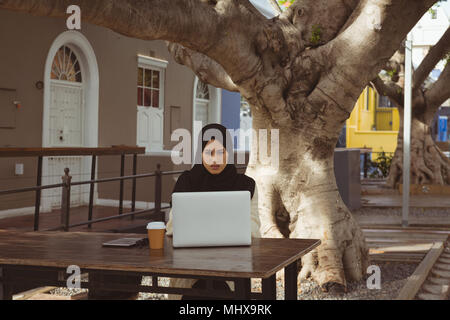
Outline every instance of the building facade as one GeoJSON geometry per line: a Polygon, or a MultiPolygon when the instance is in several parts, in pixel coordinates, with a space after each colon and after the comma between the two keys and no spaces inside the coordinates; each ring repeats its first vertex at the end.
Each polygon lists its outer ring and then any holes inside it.
{"type": "Polygon", "coordinates": [[[394,153],[397,146],[397,140],[400,121],[398,109],[393,107],[390,101],[385,97],[379,95],[374,89],[367,87],[363,92],[358,100],[352,113],[346,124],[346,148],[368,148],[372,149],[373,155],[376,158],[380,152],[394,153]]]}
{"type": "MultiPolygon", "coordinates": [[[[230,129],[238,129],[240,125],[240,95],[202,84],[190,69],[177,64],[170,55],[164,41],[144,41],[123,36],[104,28],[84,23],[79,31],[67,30],[65,19],[33,16],[23,13],[0,10],[0,148],[63,147],[107,147],[115,145],[141,146],[146,148],[146,154],[138,157],[138,173],[154,171],[158,162],[164,171],[189,169],[190,165],[175,166],[171,160],[171,150],[179,141],[170,141],[173,131],[181,128],[193,132],[194,122],[199,121],[203,124],[214,122],[222,123],[230,129]]],[[[0,159],[0,190],[20,188],[34,186],[36,182],[37,160],[29,158],[15,159],[0,159]]],[[[90,180],[90,159],[71,157],[67,158],[44,158],[43,184],[60,183],[64,168],[69,167],[74,181],[90,180]]],[[[0,197],[0,217],[10,214],[31,212],[34,204],[34,194],[20,194],[0,197]]],[[[115,205],[118,201],[118,183],[108,183],[99,186],[96,192],[96,203],[104,205],[115,205]]],[[[97,166],[99,178],[118,176],[120,171],[120,157],[99,157],[97,166]]],[[[153,181],[138,182],[137,200],[145,207],[153,200],[153,181]]],[[[60,194],[56,192],[45,192],[41,202],[43,212],[60,206],[60,194]]],[[[73,191],[73,205],[82,205],[86,203],[87,193],[80,189],[73,191]]],[[[166,177],[164,181],[163,199],[168,200],[175,181],[173,177],[166,177]]],[[[126,159],[126,174],[131,174],[131,159],[126,159]]],[[[130,186],[126,185],[126,200],[130,198],[130,186]]]]}

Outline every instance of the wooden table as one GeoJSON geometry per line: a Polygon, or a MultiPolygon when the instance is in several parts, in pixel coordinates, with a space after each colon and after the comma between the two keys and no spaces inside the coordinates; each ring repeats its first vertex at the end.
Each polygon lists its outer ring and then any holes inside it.
{"type": "MultiPolygon", "coordinates": [[[[44,286],[66,287],[68,277],[67,268],[72,265],[78,266],[82,273],[124,276],[152,276],[152,286],[132,285],[121,283],[103,283],[101,289],[116,290],[130,292],[145,292],[175,294],[186,294],[198,296],[248,300],[253,299],[276,300],[276,273],[285,268],[285,298],[293,300],[297,300],[297,265],[302,256],[314,249],[320,244],[320,240],[288,239],[254,239],[252,247],[198,248],[172,249],[172,239],[167,236],[164,250],[151,251],[148,247],[138,248],[106,248],[101,246],[103,242],[126,237],[139,237],[143,235],[64,232],[42,232],[28,233],[0,230],[0,299],[11,299],[13,294],[33,288],[44,286]],[[160,287],[158,283],[158,277],[204,279],[208,282],[207,289],[160,287]],[[234,292],[211,290],[213,280],[232,281],[236,284],[234,292]],[[262,293],[251,293],[250,278],[262,278],[262,293]]],[[[89,288],[88,283],[82,281],[82,288],[89,288]]]]}

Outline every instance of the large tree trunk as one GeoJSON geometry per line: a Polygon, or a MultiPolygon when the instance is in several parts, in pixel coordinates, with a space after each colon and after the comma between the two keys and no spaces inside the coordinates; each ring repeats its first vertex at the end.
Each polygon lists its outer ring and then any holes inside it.
{"type": "MultiPolygon", "coordinates": [[[[443,153],[432,139],[430,126],[418,117],[413,115],[411,126],[411,184],[435,184],[439,185],[450,184],[450,161],[443,153]]],[[[386,184],[392,188],[397,188],[399,184],[403,184],[403,113],[400,112],[401,123],[400,130],[398,137],[398,144],[392,161],[389,175],[386,184]]]]}
{"type": "Polygon", "coordinates": [[[261,109],[253,108],[254,128],[258,134],[258,129],[279,129],[280,141],[280,161],[278,171],[268,165],[262,163],[258,157],[258,138],[254,136],[250,164],[247,173],[256,180],[260,193],[260,216],[264,227],[262,231],[263,237],[281,237],[321,239],[322,243],[319,248],[302,259],[301,279],[310,276],[326,289],[328,285],[336,283],[346,287],[346,281],[359,281],[365,273],[368,263],[368,251],[361,231],[339,195],[334,173],[334,147],[337,141],[337,134],[325,140],[323,135],[319,136],[311,132],[308,134],[295,128],[280,128],[275,125],[268,114],[261,109]]]}

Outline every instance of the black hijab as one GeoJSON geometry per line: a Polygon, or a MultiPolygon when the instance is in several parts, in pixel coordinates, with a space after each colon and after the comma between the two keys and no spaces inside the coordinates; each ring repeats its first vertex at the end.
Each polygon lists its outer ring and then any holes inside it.
{"type": "MultiPolygon", "coordinates": [[[[233,163],[228,162],[226,167],[220,174],[216,175],[211,174],[204,166],[197,156],[196,158],[198,163],[190,170],[184,172],[179,178],[174,188],[173,193],[178,192],[197,192],[220,191],[243,191],[248,190],[251,194],[251,198],[253,198],[255,187],[255,182],[252,178],[242,174],[238,174],[237,169],[233,163]]],[[[231,158],[233,151],[231,136],[223,125],[215,124],[211,124],[204,127],[199,137],[201,140],[202,150],[196,154],[200,157],[209,141],[213,139],[221,142],[223,146],[227,149],[231,158]]]]}

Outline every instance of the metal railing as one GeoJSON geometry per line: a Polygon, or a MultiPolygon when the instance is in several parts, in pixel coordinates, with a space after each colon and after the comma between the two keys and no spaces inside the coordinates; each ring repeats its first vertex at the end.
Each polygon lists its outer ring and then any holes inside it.
{"type": "Polygon", "coordinates": [[[393,152],[374,152],[370,150],[366,150],[365,152],[362,152],[361,162],[362,176],[366,179],[372,177],[382,178],[386,178],[389,172],[390,164],[394,154],[393,152]],[[371,159],[374,158],[374,161],[371,159]]]}
{"type": "MultiPolygon", "coordinates": [[[[151,213],[149,219],[157,221],[165,221],[165,214],[162,210],[169,209],[169,206],[162,207],[162,191],[163,187],[162,180],[162,176],[177,175],[182,174],[185,170],[161,172],[161,165],[157,164],[156,171],[144,174],[137,174],[137,153],[127,153],[133,155],[133,174],[129,176],[125,176],[125,153],[121,153],[121,163],[120,176],[118,177],[95,179],[97,154],[92,154],[91,180],[78,182],[72,182],[72,178],[70,175],[70,169],[66,168],[62,177],[62,183],[42,186],[42,159],[43,155],[39,155],[37,185],[34,187],[29,187],[17,189],[0,191],[0,196],[29,192],[36,192],[34,219],[34,231],[40,231],[39,223],[41,192],[43,190],[62,188],[61,203],[60,226],[42,231],[54,231],[63,230],[67,232],[72,228],[87,226],[91,228],[93,224],[118,219],[129,217],[133,220],[137,216],[146,213],[151,213]],[[95,185],[109,182],[120,182],[119,206],[118,215],[94,219],[93,220],[94,197],[95,185]],[[71,206],[70,200],[72,186],[90,185],[89,196],[88,219],[82,222],[70,224],[71,206]],[[152,209],[136,210],[136,202],[137,180],[155,177],[154,191],[155,207],[152,209]],[[124,182],[128,180],[132,180],[131,212],[124,213],[123,209],[124,197],[124,182]]],[[[246,166],[239,166],[237,170],[246,169],[246,166]]]]}
{"type": "MultiPolygon", "coordinates": [[[[168,207],[162,207],[162,176],[169,175],[175,175],[183,173],[183,171],[179,171],[161,172],[161,164],[158,164],[156,171],[151,173],[128,176],[124,176],[77,182],[72,182],[69,168],[66,168],[61,184],[56,184],[41,186],[29,187],[17,189],[0,191],[0,196],[29,192],[39,192],[43,190],[61,188],[62,192],[61,199],[61,223],[59,227],[43,230],[46,231],[55,231],[59,230],[70,231],[68,229],[87,225],[90,229],[93,224],[128,217],[135,218],[135,216],[146,213],[153,213],[151,218],[155,220],[161,221],[165,218],[162,210],[170,208],[168,207]],[[111,182],[116,182],[120,181],[120,187],[119,211],[118,215],[96,219],[93,219],[93,210],[94,204],[93,197],[95,184],[111,182]],[[71,188],[74,186],[81,186],[84,185],[90,185],[88,220],[80,223],[70,224],[70,214],[71,208],[70,204],[71,188]],[[138,179],[150,178],[155,176],[155,185],[154,189],[155,195],[155,207],[152,209],[136,210],[136,183],[138,179]],[[124,193],[123,182],[127,180],[132,180],[132,199],[131,212],[123,214],[123,203],[124,193]]],[[[39,211],[35,209],[34,218],[35,222],[34,227],[34,231],[39,231],[39,211]]],[[[40,204],[39,200],[36,205],[40,204]]]]}
{"type": "MultiPolygon", "coordinates": [[[[44,157],[75,156],[92,156],[91,173],[92,182],[96,176],[96,165],[98,156],[117,155],[121,155],[121,176],[124,176],[125,158],[126,155],[133,155],[133,174],[136,175],[137,165],[137,155],[145,153],[145,148],[125,146],[118,146],[94,148],[0,148],[0,158],[38,157],[36,187],[26,188],[13,190],[1,191],[0,195],[5,194],[10,194],[35,191],[34,231],[39,231],[39,221],[42,190],[62,187],[62,184],[49,185],[42,187],[42,181],[43,161],[44,157]]],[[[89,210],[88,219],[92,221],[94,194],[94,190],[95,184],[91,183],[89,202],[89,210]]],[[[119,212],[123,211],[123,194],[124,186],[122,180],[120,186],[121,199],[119,207],[119,212]]],[[[136,186],[134,183],[133,188],[133,198],[135,198],[135,190],[136,186]]]]}
{"type": "MultiPolygon", "coordinates": [[[[63,176],[61,206],[61,225],[62,226],[46,230],[47,231],[55,231],[59,230],[70,231],[68,229],[87,225],[90,229],[93,224],[128,217],[134,218],[138,215],[146,213],[152,213],[150,219],[157,221],[165,221],[165,216],[163,210],[171,207],[162,207],[162,175],[177,175],[183,173],[183,171],[178,171],[162,172],[160,163],[159,165],[158,163],[156,171],[152,173],[128,176],[124,176],[86,181],[72,183],[69,169],[65,168],[65,175],[63,176]],[[119,202],[119,214],[114,216],[107,217],[96,219],[92,219],[92,201],[89,205],[89,210],[90,214],[88,220],[80,223],[70,224],[70,200],[71,188],[74,186],[91,185],[110,182],[114,182],[119,180],[121,184],[121,190],[119,202]],[[154,189],[155,195],[155,207],[152,209],[136,210],[136,183],[138,179],[150,178],[155,176],[155,185],[154,189]],[[123,182],[127,180],[133,180],[132,199],[132,208],[130,213],[123,213],[123,182]]],[[[92,197],[92,193],[90,193],[90,198],[92,197]]],[[[91,188],[92,192],[95,189],[91,188]]]]}

